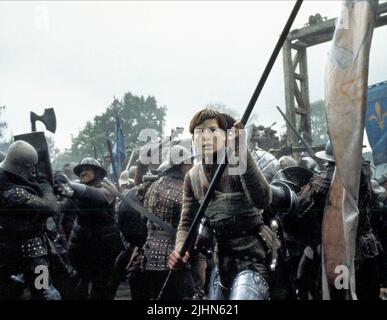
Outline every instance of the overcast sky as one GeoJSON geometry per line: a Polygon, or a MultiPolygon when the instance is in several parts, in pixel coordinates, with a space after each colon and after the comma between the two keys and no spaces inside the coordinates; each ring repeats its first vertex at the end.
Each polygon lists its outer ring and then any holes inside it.
{"type": "MultiPolygon", "coordinates": [[[[153,95],[159,104],[168,107],[166,129],[178,126],[186,127],[193,114],[208,103],[222,103],[243,113],[293,5],[293,1],[254,1],[242,2],[202,1],[92,2],[58,1],[29,2],[0,2],[0,105],[6,105],[6,110],[1,116],[9,125],[8,135],[30,132],[29,111],[41,113],[44,108],[54,107],[57,117],[56,145],[62,149],[70,146],[71,134],[76,134],[88,120],[103,112],[115,97],[120,98],[129,91],[136,95],[153,95]]],[[[284,123],[274,106],[285,108],[282,60],[281,53],[255,108],[262,124],[269,125],[277,120],[276,130],[284,123]]],[[[323,79],[326,59],[330,43],[308,48],[308,61],[311,101],[323,99],[323,79]]],[[[386,27],[375,29],[370,63],[369,84],[387,80],[387,54],[386,27]]],[[[318,13],[329,18],[336,17],[340,8],[340,1],[316,1],[305,1],[293,27],[302,28],[310,15],[318,13]]]]}

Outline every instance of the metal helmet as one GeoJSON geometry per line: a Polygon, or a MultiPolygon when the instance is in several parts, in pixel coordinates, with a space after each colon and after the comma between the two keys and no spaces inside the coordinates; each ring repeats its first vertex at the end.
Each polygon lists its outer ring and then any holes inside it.
{"type": "Polygon", "coordinates": [[[136,166],[131,166],[128,171],[128,176],[129,180],[132,179],[134,179],[135,174],[136,170],[136,166]]]}
{"type": "Polygon", "coordinates": [[[314,171],[314,170],[317,165],[316,161],[312,158],[308,156],[307,156],[305,157],[304,157],[300,160],[298,165],[307,169],[314,171]]]}
{"type": "Polygon", "coordinates": [[[303,167],[299,166],[290,166],[282,169],[276,173],[276,174],[273,178],[271,183],[277,182],[279,181],[284,182],[288,185],[292,187],[295,192],[299,192],[305,184],[309,182],[313,175],[313,171],[303,167]]]}
{"type": "Polygon", "coordinates": [[[281,169],[284,169],[288,167],[295,166],[297,165],[297,161],[293,158],[290,156],[284,156],[280,157],[278,161],[279,161],[281,169]]]}
{"type": "Polygon", "coordinates": [[[38,161],[38,154],[35,148],[30,144],[22,140],[19,140],[12,143],[9,148],[6,156],[4,160],[0,163],[0,167],[6,171],[21,177],[27,179],[33,176],[33,168],[37,165],[38,161]]]}
{"type": "Polygon", "coordinates": [[[265,177],[268,182],[270,182],[274,176],[281,168],[279,162],[275,157],[275,156],[265,150],[259,149],[260,150],[255,150],[252,152],[252,156],[253,156],[259,169],[260,169],[262,173],[265,177]]]}
{"type": "Polygon", "coordinates": [[[334,157],[332,144],[330,140],[328,140],[327,144],[326,142],[325,150],[316,153],[316,157],[323,160],[330,162],[335,162],[335,158],[334,157]]]}
{"type": "Polygon", "coordinates": [[[123,170],[125,171],[122,171],[119,177],[119,178],[118,182],[120,187],[126,184],[129,184],[129,171],[127,170],[123,170]]]}
{"type": "Polygon", "coordinates": [[[385,193],[386,191],[386,189],[380,185],[376,179],[371,179],[371,184],[373,192],[378,196],[385,193]]]}
{"type": "Polygon", "coordinates": [[[387,174],[385,173],[383,173],[383,174],[379,176],[376,180],[380,185],[382,185],[386,183],[387,181],[387,174]]]}
{"type": "Polygon", "coordinates": [[[104,178],[106,175],[107,174],[106,171],[99,162],[95,159],[91,157],[86,157],[88,158],[84,158],[77,166],[75,166],[73,170],[75,174],[79,177],[82,171],[85,167],[91,167],[95,172],[99,174],[100,178],[104,178]]]}
{"type": "Polygon", "coordinates": [[[157,171],[161,172],[165,172],[175,166],[178,166],[184,164],[184,163],[191,164],[193,163],[192,160],[194,157],[190,151],[186,148],[180,145],[173,145],[175,146],[171,147],[165,161],[161,163],[157,170],[157,171]]]}

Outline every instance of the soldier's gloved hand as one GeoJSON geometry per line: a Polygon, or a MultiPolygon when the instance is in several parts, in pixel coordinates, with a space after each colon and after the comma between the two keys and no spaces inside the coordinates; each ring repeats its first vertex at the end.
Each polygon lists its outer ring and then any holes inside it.
{"type": "Polygon", "coordinates": [[[61,173],[57,174],[55,174],[54,179],[54,184],[62,184],[69,183],[69,179],[68,178],[65,174],[61,173]]]}
{"type": "Polygon", "coordinates": [[[54,177],[54,193],[57,195],[61,196],[65,196],[66,192],[65,189],[67,188],[64,185],[68,184],[69,181],[66,175],[62,174],[56,174],[54,177]]]}
{"type": "Polygon", "coordinates": [[[56,185],[56,194],[57,194],[64,197],[68,198],[72,198],[74,194],[74,190],[71,188],[69,184],[65,183],[60,183],[56,185]]]}

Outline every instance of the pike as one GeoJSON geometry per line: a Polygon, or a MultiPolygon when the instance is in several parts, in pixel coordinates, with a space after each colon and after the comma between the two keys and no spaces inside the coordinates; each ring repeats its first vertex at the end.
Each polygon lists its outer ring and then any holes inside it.
{"type": "Polygon", "coordinates": [[[283,112],[277,105],[276,107],[277,109],[280,113],[286,122],[295,134],[297,137],[302,143],[305,146],[306,150],[313,159],[316,160],[317,158],[315,155],[315,153],[312,148],[301,135],[294,126],[291,122],[283,112]]]}
{"type": "MultiPolygon", "coordinates": [[[[274,49],[255,89],[247,107],[242,117],[241,122],[244,126],[246,124],[250,116],[263,88],[275,62],[293,23],[302,4],[303,0],[297,0],[285,25],[274,49]]],[[[191,247],[197,232],[197,229],[207,207],[211,199],[216,186],[220,179],[227,165],[225,160],[226,156],[226,152],[216,170],[213,178],[209,185],[208,189],[194,219],[190,228],[186,239],[180,251],[180,256],[184,256],[186,251],[191,247]]],[[[170,270],[159,294],[157,299],[160,300],[163,296],[165,290],[172,274],[173,270],[170,270]]]]}
{"type": "Polygon", "coordinates": [[[113,156],[112,148],[112,144],[109,138],[107,141],[107,145],[110,157],[110,161],[113,169],[113,173],[116,187],[119,189],[118,177],[117,170],[115,164],[115,162],[113,156]]]}

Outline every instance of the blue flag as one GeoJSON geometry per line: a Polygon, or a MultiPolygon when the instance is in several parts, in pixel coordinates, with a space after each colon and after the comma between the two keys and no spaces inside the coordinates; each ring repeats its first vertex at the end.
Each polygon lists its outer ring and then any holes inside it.
{"type": "MultiPolygon", "coordinates": [[[[117,116],[116,119],[116,124],[115,133],[116,141],[113,146],[112,151],[113,158],[112,161],[114,161],[115,167],[117,171],[117,175],[119,175],[126,157],[125,147],[124,136],[122,126],[122,122],[117,116]]],[[[113,166],[110,164],[109,168],[110,174],[113,174],[113,166]]]]}
{"type": "Polygon", "coordinates": [[[367,103],[366,122],[366,129],[369,142],[372,149],[374,164],[377,165],[387,163],[387,92],[387,81],[380,83],[369,87],[367,103]]]}

